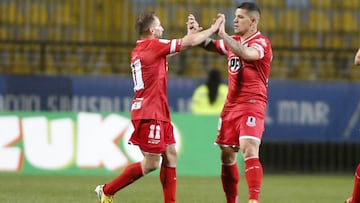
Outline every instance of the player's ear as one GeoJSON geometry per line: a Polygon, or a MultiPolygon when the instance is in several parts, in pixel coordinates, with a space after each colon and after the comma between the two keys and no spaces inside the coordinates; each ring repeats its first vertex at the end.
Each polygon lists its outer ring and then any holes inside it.
{"type": "Polygon", "coordinates": [[[251,18],[251,24],[252,24],[256,25],[258,21],[258,19],[254,17],[255,18],[251,18]]]}

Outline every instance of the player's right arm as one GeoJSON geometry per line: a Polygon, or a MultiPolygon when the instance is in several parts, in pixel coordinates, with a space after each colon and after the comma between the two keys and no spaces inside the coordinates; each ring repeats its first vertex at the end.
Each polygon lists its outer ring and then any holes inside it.
{"type": "MultiPolygon", "coordinates": [[[[194,16],[191,13],[188,17],[187,26],[187,31],[188,35],[196,33],[204,29],[198,25],[200,24],[196,21],[196,20],[194,16]]],[[[218,52],[217,51],[215,43],[215,40],[214,40],[209,37],[206,39],[201,43],[200,44],[201,47],[208,51],[214,52],[218,52]]]]}
{"type": "Polygon", "coordinates": [[[354,63],[356,65],[360,65],[360,48],[359,48],[355,56],[354,63]]]}

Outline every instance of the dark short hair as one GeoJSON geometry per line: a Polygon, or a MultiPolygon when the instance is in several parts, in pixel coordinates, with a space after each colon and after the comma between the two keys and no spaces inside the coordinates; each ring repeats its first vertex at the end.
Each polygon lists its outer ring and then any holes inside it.
{"type": "Polygon", "coordinates": [[[236,8],[240,9],[244,9],[250,11],[255,11],[259,13],[260,14],[261,14],[260,9],[260,8],[256,3],[252,2],[244,2],[242,3],[236,8]]]}
{"type": "Polygon", "coordinates": [[[136,32],[140,35],[140,36],[145,34],[149,29],[151,24],[152,24],[155,19],[156,14],[154,14],[156,13],[152,11],[150,12],[143,13],[138,16],[136,20],[135,27],[136,32]]]}

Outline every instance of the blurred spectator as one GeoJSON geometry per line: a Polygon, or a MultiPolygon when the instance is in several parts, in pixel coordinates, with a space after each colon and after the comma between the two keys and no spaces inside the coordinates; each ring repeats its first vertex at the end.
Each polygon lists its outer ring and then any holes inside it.
{"type": "Polygon", "coordinates": [[[227,85],[221,82],[221,75],[219,71],[213,68],[208,74],[207,78],[206,83],[201,85],[196,88],[193,94],[191,107],[192,113],[197,114],[220,114],[226,99],[227,91],[227,85]]]}

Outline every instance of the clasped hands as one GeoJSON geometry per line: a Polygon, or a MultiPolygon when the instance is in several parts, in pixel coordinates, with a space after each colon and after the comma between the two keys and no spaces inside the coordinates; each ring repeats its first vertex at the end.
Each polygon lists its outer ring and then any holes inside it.
{"type": "MultiPolygon", "coordinates": [[[[220,37],[221,37],[226,33],[225,30],[225,15],[220,13],[216,16],[218,17],[214,19],[214,23],[211,25],[210,29],[212,29],[214,33],[215,33],[220,37]]],[[[192,14],[189,14],[188,17],[188,21],[186,22],[187,26],[187,34],[191,34],[199,32],[203,30],[203,27],[201,27],[195,18],[196,17],[192,14]]]]}

